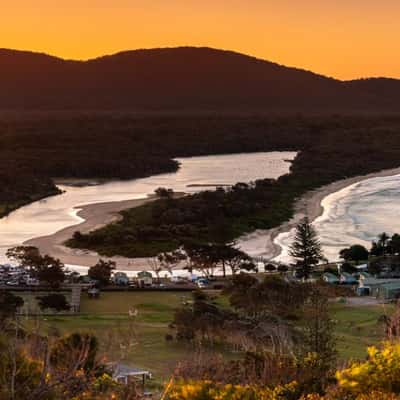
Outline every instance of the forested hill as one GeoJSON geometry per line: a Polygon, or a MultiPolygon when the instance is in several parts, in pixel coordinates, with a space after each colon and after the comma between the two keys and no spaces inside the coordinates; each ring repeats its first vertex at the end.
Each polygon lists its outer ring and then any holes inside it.
{"type": "Polygon", "coordinates": [[[386,78],[370,78],[368,79],[362,79],[350,81],[346,82],[346,85],[354,90],[359,92],[363,92],[367,95],[382,99],[388,104],[400,104],[400,80],[396,79],[386,78]]]}
{"type": "Polygon", "coordinates": [[[0,49],[0,109],[115,109],[144,110],[311,110],[357,110],[368,109],[393,110],[399,107],[398,81],[388,80],[384,82],[366,81],[343,82],[302,70],[283,66],[237,53],[206,48],[181,47],[160,49],[128,51],[87,61],[71,61],[36,53],[0,49]]]}

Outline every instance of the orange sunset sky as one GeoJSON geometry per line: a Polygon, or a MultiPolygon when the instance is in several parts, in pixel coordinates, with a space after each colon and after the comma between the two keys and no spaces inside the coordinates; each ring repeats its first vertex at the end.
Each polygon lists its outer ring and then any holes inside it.
{"type": "Polygon", "coordinates": [[[345,79],[367,76],[386,76],[400,78],[400,0],[202,0],[15,0],[0,0],[0,47],[38,51],[66,58],[85,59],[129,49],[179,46],[183,45],[206,46],[234,50],[284,64],[308,69],[327,75],[345,79]]]}

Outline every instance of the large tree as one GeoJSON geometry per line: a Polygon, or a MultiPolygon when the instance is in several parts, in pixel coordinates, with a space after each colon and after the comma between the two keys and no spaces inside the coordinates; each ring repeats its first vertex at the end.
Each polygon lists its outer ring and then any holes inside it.
{"type": "MultiPolygon", "coordinates": [[[[372,246],[370,252],[371,256],[384,256],[387,254],[392,252],[392,247],[391,249],[392,241],[386,232],[382,232],[382,233],[378,235],[378,240],[372,242],[372,246]]],[[[395,245],[397,237],[394,236],[394,240],[393,242],[395,245]]]]}
{"type": "Polygon", "coordinates": [[[367,249],[364,246],[357,244],[349,247],[350,248],[345,248],[340,251],[340,257],[344,259],[346,261],[353,261],[357,262],[366,260],[368,259],[369,253],[367,249]]]}
{"type": "Polygon", "coordinates": [[[9,258],[14,260],[21,266],[28,270],[32,276],[36,278],[41,282],[55,288],[59,287],[64,281],[65,277],[64,264],[59,260],[47,255],[41,255],[37,247],[29,246],[18,246],[7,250],[6,254],[9,258]]]}
{"type": "Polygon", "coordinates": [[[49,285],[54,288],[57,288],[64,282],[65,278],[64,264],[59,260],[49,256],[43,256],[40,264],[35,267],[35,271],[34,275],[39,281],[49,285]]]}
{"type": "Polygon", "coordinates": [[[18,309],[24,305],[24,302],[22,298],[13,294],[13,293],[8,291],[2,290],[0,293],[0,328],[7,319],[15,316],[18,311],[18,309]]]}
{"type": "Polygon", "coordinates": [[[326,385],[333,376],[333,369],[336,362],[337,351],[336,348],[336,341],[334,333],[334,326],[329,314],[328,303],[328,298],[314,286],[310,291],[309,297],[304,308],[305,321],[303,329],[303,337],[299,345],[300,355],[299,359],[301,366],[307,370],[304,384],[316,391],[320,392],[326,385]]]}
{"type": "Polygon", "coordinates": [[[297,282],[288,282],[278,276],[266,276],[264,280],[260,282],[255,276],[245,273],[241,273],[233,276],[231,285],[225,289],[225,293],[228,295],[231,306],[236,310],[254,319],[263,320],[267,317],[278,317],[282,318],[293,316],[304,303],[309,293],[309,284],[297,282]]]}
{"type": "Polygon", "coordinates": [[[44,296],[41,296],[37,297],[40,309],[43,311],[47,309],[52,309],[56,311],[65,311],[70,310],[70,306],[64,294],[58,293],[51,293],[53,294],[48,294],[44,296]]]}
{"type": "Polygon", "coordinates": [[[296,266],[298,276],[306,280],[309,278],[313,269],[320,261],[324,259],[320,243],[315,230],[310,223],[307,216],[296,226],[296,231],[293,243],[290,247],[289,254],[297,261],[296,266]]]}
{"type": "Polygon", "coordinates": [[[41,264],[42,260],[42,257],[40,253],[38,248],[33,246],[17,246],[7,250],[6,255],[9,259],[16,261],[19,265],[29,270],[34,268],[41,264]]]}
{"type": "Polygon", "coordinates": [[[158,254],[157,259],[162,268],[172,274],[173,270],[182,262],[187,259],[187,255],[180,249],[178,249],[171,252],[165,252],[158,254]]]}
{"type": "Polygon", "coordinates": [[[225,278],[226,274],[226,265],[230,268],[233,276],[242,269],[249,271],[255,269],[254,263],[252,263],[251,259],[247,254],[240,250],[236,248],[234,243],[227,243],[229,244],[214,245],[214,249],[217,259],[219,259],[223,269],[223,274],[225,278]]]}
{"type": "Polygon", "coordinates": [[[199,243],[189,242],[184,244],[184,250],[190,260],[191,265],[192,269],[198,270],[202,272],[207,278],[213,276],[215,269],[220,261],[216,253],[212,244],[205,244],[199,243]]]}
{"type": "Polygon", "coordinates": [[[196,269],[200,270],[207,276],[212,275],[216,267],[221,266],[224,278],[226,275],[227,266],[231,271],[233,276],[234,275],[241,270],[251,271],[256,269],[255,265],[247,254],[235,247],[234,243],[210,243],[206,244],[189,242],[191,243],[185,243],[184,248],[191,270],[196,269]]]}
{"type": "Polygon", "coordinates": [[[110,282],[112,271],[115,270],[116,265],[115,262],[111,261],[105,261],[101,259],[94,266],[90,267],[88,271],[88,275],[90,278],[95,280],[99,282],[99,284],[105,286],[109,284],[110,282]]]}
{"type": "Polygon", "coordinates": [[[147,263],[150,268],[156,275],[157,279],[157,283],[160,283],[160,274],[163,270],[163,266],[158,257],[147,258],[147,263]]]}

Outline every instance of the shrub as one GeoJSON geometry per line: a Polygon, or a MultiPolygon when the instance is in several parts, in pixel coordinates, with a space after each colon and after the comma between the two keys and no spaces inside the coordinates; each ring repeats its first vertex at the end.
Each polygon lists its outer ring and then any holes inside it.
{"type": "Polygon", "coordinates": [[[292,395],[296,393],[296,383],[294,382],[287,385],[278,386],[273,389],[260,387],[253,385],[247,385],[217,384],[210,381],[190,381],[188,382],[181,382],[176,384],[168,391],[166,399],[171,400],[258,400],[269,400],[290,399],[292,395]]]}
{"type": "Polygon", "coordinates": [[[374,347],[368,348],[368,359],[364,362],[354,362],[346,369],[337,372],[336,376],[339,384],[343,389],[351,393],[358,394],[368,393],[372,391],[382,391],[388,393],[393,393],[400,394],[400,343],[389,342],[385,342],[381,349],[374,347]]]}

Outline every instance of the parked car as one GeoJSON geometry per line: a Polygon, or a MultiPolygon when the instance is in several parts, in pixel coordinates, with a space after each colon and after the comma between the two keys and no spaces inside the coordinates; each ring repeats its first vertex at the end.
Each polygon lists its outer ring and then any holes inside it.
{"type": "Polygon", "coordinates": [[[179,276],[172,276],[170,279],[172,283],[179,284],[187,283],[188,281],[189,280],[185,277],[179,276]]]}
{"type": "Polygon", "coordinates": [[[163,283],[156,283],[158,284],[153,284],[152,287],[164,289],[162,288],[166,288],[166,285],[163,283]]]}
{"type": "Polygon", "coordinates": [[[38,286],[40,283],[37,279],[33,278],[29,278],[26,280],[26,284],[29,286],[38,286]]]}
{"type": "Polygon", "coordinates": [[[200,288],[204,288],[208,286],[209,285],[209,281],[207,279],[203,278],[199,278],[198,280],[197,278],[196,285],[200,288]]]}

